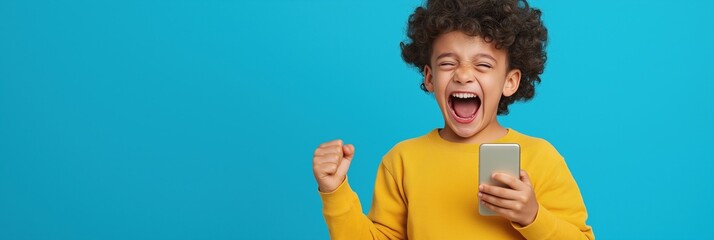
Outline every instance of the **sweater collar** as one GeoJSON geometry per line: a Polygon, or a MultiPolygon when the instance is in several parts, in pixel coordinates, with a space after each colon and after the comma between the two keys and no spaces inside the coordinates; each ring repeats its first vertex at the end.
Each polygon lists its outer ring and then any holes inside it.
{"type": "MultiPolygon", "coordinates": [[[[478,152],[479,146],[481,144],[473,143],[461,143],[453,142],[443,139],[439,134],[440,128],[436,128],[427,134],[427,138],[435,145],[437,145],[441,148],[445,148],[459,151],[474,152],[478,152]]],[[[516,143],[516,140],[519,133],[511,128],[507,128],[507,133],[502,137],[492,141],[487,143],[516,143]]]]}

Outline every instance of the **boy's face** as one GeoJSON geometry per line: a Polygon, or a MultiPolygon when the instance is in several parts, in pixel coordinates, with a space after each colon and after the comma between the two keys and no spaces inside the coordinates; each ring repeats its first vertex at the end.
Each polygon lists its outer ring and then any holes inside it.
{"type": "Polygon", "coordinates": [[[520,78],[520,71],[516,69],[508,71],[507,54],[505,50],[496,48],[494,42],[486,43],[483,38],[469,36],[459,31],[453,31],[441,35],[434,41],[430,64],[424,67],[424,83],[428,91],[434,94],[445,121],[445,130],[449,133],[457,135],[453,137],[469,138],[480,132],[496,122],[498,104],[502,95],[509,96],[516,92],[520,78]]]}

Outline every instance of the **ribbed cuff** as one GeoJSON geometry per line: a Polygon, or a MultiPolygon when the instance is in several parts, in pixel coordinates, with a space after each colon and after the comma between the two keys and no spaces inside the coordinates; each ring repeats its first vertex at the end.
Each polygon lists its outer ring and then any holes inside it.
{"type": "Polygon", "coordinates": [[[522,227],[514,223],[510,224],[518,231],[527,239],[547,239],[552,235],[555,230],[557,223],[557,218],[549,211],[541,205],[539,205],[538,213],[537,213],[536,217],[532,223],[526,226],[522,227]]]}
{"type": "Polygon", "coordinates": [[[352,200],[356,195],[348,184],[347,177],[338,187],[338,188],[333,191],[328,193],[322,192],[318,190],[322,200],[323,204],[323,214],[329,216],[335,216],[343,214],[349,211],[352,207],[353,202],[352,200]]]}

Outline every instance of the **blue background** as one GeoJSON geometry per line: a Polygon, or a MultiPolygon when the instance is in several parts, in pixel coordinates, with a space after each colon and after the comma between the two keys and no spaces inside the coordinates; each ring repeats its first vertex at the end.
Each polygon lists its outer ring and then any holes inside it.
{"type": "MultiPolygon", "coordinates": [[[[406,19],[421,1],[34,1],[0,0],[0,239],[328,239],[311,167],[312,152],[319,143],[339,137],[356,145],[356,158],[350,170],[351,184],[369,210],[376,169],[382,155],[398,141],[424,134],[444,124],[434,99],[418,90],[420,75],[402,62],[398,43],[405,39],[406,19]]],[[[548,64],[534,101],[512,106],[510,115],[500,119],[507,127],[551,141],[564,156],[581,189],[598,239],[641,239],[706,238],[713,222],[714,182],[714,106],[712,69],[714,52],[714,1],[623,1],[607,0],[594,2],[534,1],[530,4],[543,10],[550,36],[548,64]]]]}

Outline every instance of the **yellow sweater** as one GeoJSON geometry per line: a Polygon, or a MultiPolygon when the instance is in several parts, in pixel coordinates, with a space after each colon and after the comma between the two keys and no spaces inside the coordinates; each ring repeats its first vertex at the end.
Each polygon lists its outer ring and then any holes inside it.
{"type": "Polygon", "coordinates": [[[434,239],[438,240],[481,239],[594,239],[591,227],[586,225],[587,213],[579,189],[564,160],[552,145],[545,140],[527,136],[510,129],[506,135],[493,142],[500,143],[519,143],[521,147],[521,166],[530,176],[539,205],[539,210],[533,223],[522,228],[499,216],[480,216],[478,210],[478,144],[452,143],[441,138],[436,129],[425,135],[399,143],[386,154],[378,168],[372,205],[368,215],[364,216],[358,196],[352,191],[346,179],[334,192],[320,193],[323,204],[323,213],[332,239],[434,239]]]}

